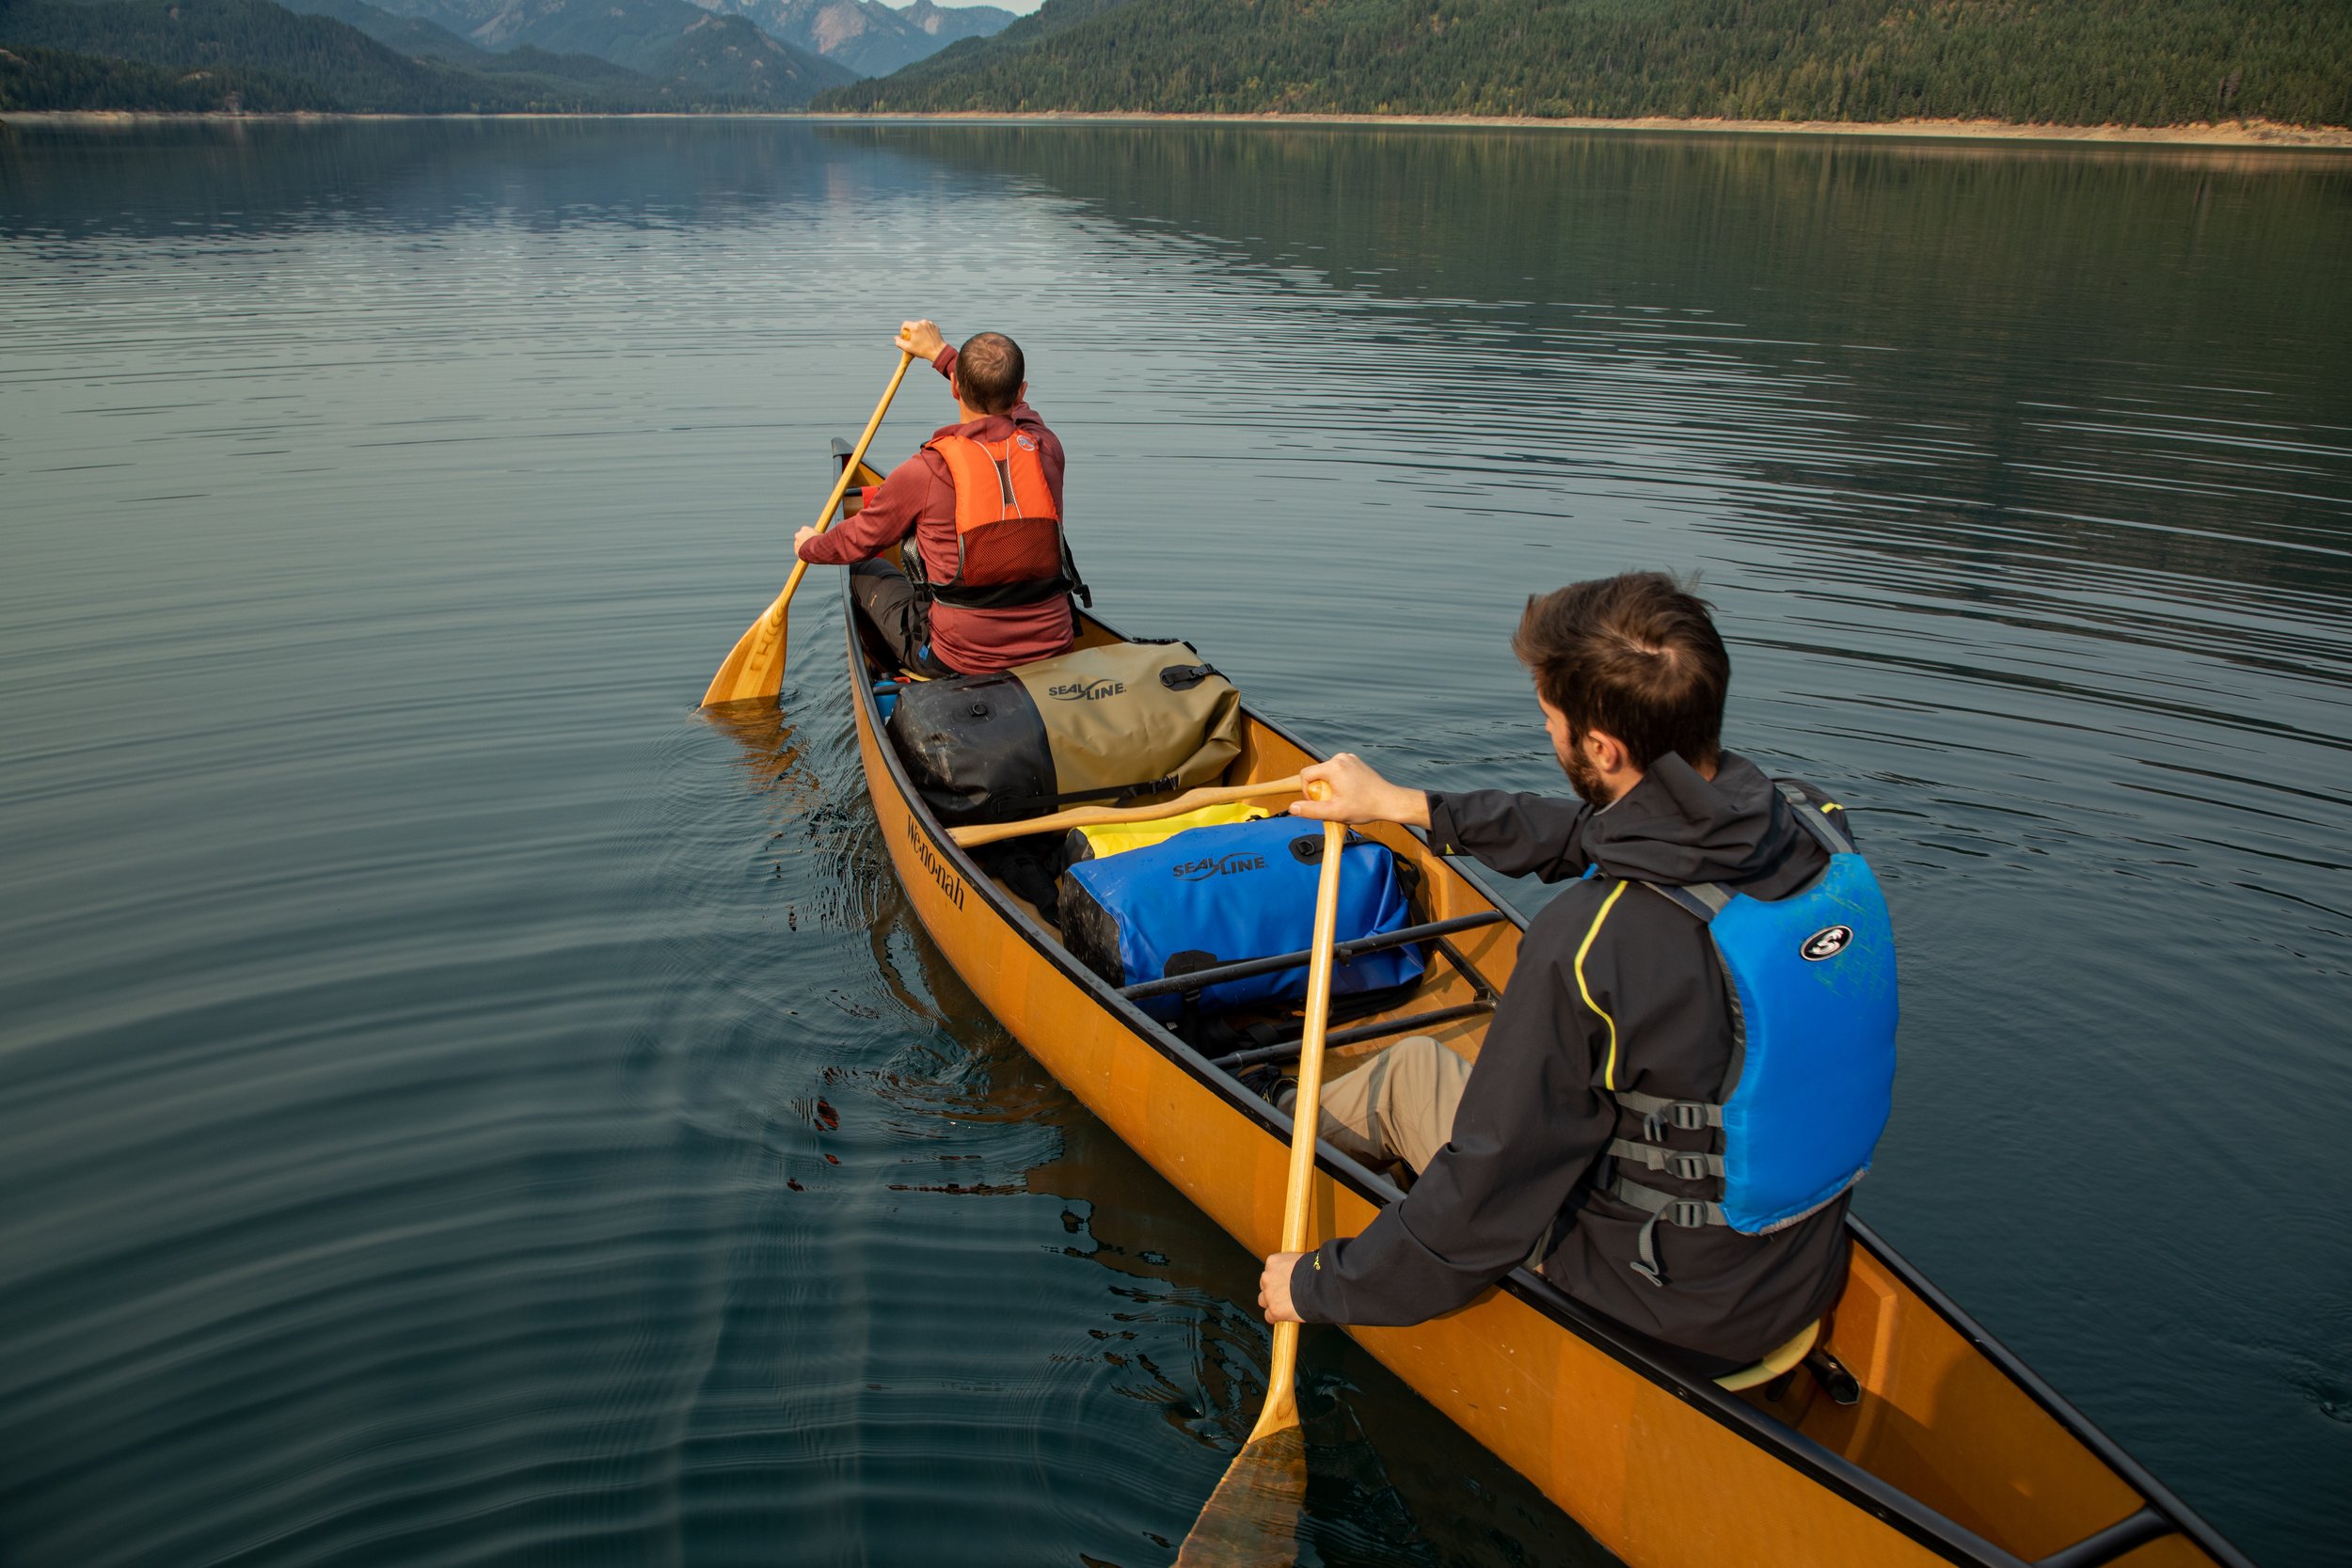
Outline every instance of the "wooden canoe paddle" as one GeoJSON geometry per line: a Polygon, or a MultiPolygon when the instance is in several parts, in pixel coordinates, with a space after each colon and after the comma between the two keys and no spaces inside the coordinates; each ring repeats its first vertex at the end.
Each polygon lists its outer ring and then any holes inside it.
{"type": "MultiPolygon", "coordinates": [[[[1177,1568],[1272,1568],[1295,1562],[1296,1532],[1305,1500],[1306,1464],[1295,1390],[1298,1323],[1282,1322],[1274,1327],[1266,1402],[1257,1424],[1179,1550],[1177,1568]]],[[[1320,1122],[1320,1092],[1329,1009],[1340,874],[1346,830],[1340,822],[1326,822],[1314,922],[1303,1036],[1299,1055],[1279,1252],[1303,1252],[1308,1246],[1309,1203],[1320,1122]]],[[[1309,791],[1316,800],[1327,797],[1328,787],[1318,781],[1309,791]]]]}
{"type": "MultiPolygon", "coordinates": [[[[701,701],[703,708],[734,702],[774,698],[779,692],[787,654],[787,605],[807,569],[807,562],[797,560],[781,593],[742,635],[718,671],[701,701]]],[[[829,526],[909,367],[913,356],[905,352],[815,524],[820,531],[829,526]]]]}
{"type": "Polygon", "coordinates": [[[1056,832],[1080,827],[1105,826],[1160,820],[1211,806],[1272,796],[1297,793],[1302,785],[1295,775],[1284,779],[1237,785],[1199,787],[1164,802],[1133,807],[1075,807],[1043,817],[949,829],[949,838],[961,847],[973,847],[1031,834],[1056,832]]]}

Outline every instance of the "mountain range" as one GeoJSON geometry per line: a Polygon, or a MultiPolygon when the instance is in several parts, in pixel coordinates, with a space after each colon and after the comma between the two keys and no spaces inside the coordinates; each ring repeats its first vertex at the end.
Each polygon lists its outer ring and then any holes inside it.
{"type": "Polygon", "coordinates": [[[0,42],[12,56],[0,62],[0,107],[212,108],[360,112],[626,111],[654,109],[771,109],[801,106],[815,92],[853,79],[850,71],[773,39],[742,18],[718,16],[679,0],[541,0],[537,35],[507,52],[489,52],[420,18],[396,16],[359,0],[294,0],[323,14],[305,14],[267,0],[0,0],[0,42]],[[123,67],[151,67],[174,86],[166,93],[156,80],[123,67]]]}
{"type": "Polygon", "coordinates": [[[961,39],[986,35],[1012,19],[996,7],[945,8],[921,0],[897,10],[872,0],[0,0],[0,109],[241,110],[247,112],[551,112],[795,108],[869,70],[894,70],[961,39]]]}
{"type": "Polygon", "coordinates": [[[851,77],[891,72],[965,37],[987,36],[1012,21],[1012,13],[989,6],[946,8],[917,0],[901,11],[876,0],[381,0],[382,8],[395,16],[425,22],[481,48],[496,51],[526,46],[560,53],[587,53],[634,67],[648,48],[682,34],[688,23],[680,14],[697,8],[711,16],[741,19],[782,43],[846,69],[851,77]]]}
{"type": "Polygon", "coordinates": [[[891,73],[962,39],[992,35],[1015,20],[1012,12],[990,6],[943,7],[922,0],[897,9],[877,0],[694,0],[716,11],[745,16],[771,35],[849,68],[863,77],[891,73]]]}

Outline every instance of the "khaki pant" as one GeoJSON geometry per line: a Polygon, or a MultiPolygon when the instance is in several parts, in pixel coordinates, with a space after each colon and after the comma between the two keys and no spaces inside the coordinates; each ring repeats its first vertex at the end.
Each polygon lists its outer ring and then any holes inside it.
{"type": "Polygon", "coordinates": [[[1418,1174],[1450,1140],[1452,1125],[1471,1065],[1429,1036],[1414,1036],[1395,1043],[1363,1068],[1332,1080],[1322,1088],[1321,1136],[1335,1147],[1375,1169],[1399,1160],[1418,1174]]]}

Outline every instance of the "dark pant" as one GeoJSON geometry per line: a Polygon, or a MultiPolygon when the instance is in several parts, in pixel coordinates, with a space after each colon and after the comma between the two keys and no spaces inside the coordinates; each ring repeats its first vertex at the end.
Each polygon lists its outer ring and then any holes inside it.
{"type": "Polygon", "coordinates": [[[926,675],[944,676],[957,673],[930,651],[927,608],[914,586],[899,568],[877,559],[852,564],[850,570],[850,591],[872,643],[887,663],[926,675]]]}

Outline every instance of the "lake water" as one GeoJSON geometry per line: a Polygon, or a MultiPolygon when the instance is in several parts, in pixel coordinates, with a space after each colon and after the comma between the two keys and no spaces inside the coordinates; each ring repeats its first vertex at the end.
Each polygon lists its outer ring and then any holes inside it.
{"type": "MultiPolygon", "coordinates": [[[[826,438],[854,434],[887,377],[901,316],[1009,330],[1028,348],[1034,401],[1068,441],[1073,534],[1104,614],[1132,632],[1190,637],[1270,715],[1417,783],[1559,788],[1507,634],[1528,592],[1635,565],[1700,571],[1735,654],[1734,747],[1838,791],[1889,888],[1905,950],[1900,1105],[1860,1212],[2267,1568],[2340,1560],[2352,1529],[2352,161],[2272,154],[1534,133],[653,122],[25,129],[0,142],[0,1504],[7,1564],[1164,1564],[1255,1414],[1224,1363],[1263,1364],[1251,1261],[1111,1139],[980,1012],[911,920],[875,832],[850,736],[834,578],[811,578],[775,720],[716,725],[692,706],[823,498],[826,438]]],[[[1308,1335],[1314,1563],[1604,1562],[1572,1524],[1331,1331],[1308,1335]]],[[[882,431],[894,457],[951,415],[940,382],[918,367],[882,431]]]]}

